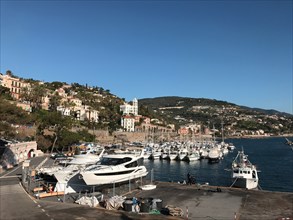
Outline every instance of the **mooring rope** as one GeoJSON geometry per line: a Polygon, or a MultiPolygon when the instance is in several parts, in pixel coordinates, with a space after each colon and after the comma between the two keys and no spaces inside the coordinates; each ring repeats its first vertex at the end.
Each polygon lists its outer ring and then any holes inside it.
{"type": "Polygon", "coordinates": [[[235,180],[230,187],[230,188],[235,184],[238,179],[237,177],[235,180]]]}

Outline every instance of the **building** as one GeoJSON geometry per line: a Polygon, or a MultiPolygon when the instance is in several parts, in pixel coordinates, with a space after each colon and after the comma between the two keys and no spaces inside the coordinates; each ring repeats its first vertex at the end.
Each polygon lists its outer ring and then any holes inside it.
{"type": "Polygon", "coordinates": [[[13,77],[9,74],[4,75],[0,73],[0,85],[9,89],[12,97],[19,101],[20,97],[20,96],[22,88],[27,87],[29,87],[29,84],[22,81],[18,78],[13,77]]]}
{"type": "Polygon", "coordinates": [[[135,117],[130,115],[123,115],[121,119],[121,125],[124,129],[125,131],[130,132],[134,132],[135,128],[135,117]]]}
{"type": "Polygon", "coordinates": [[[132,102],[132,104],[126,103],[125,104],[120,106],[120,111],[124,112],[123,113],[123,115],[121,119],[121,125],[125,131],[132,132],[136,131],[135,130],[135,122],[139,122],[141,116],[138,115],[138,101],[135,97],[132,102]]]}
{"type": "Polygon", "coordinates": [[[31,108],[30,104],[17,102],[16,105],[16,106],[21,108],[27,112],[30,113],[32,112],[32,106],[31,108]]]}
{"type": "Polygon", "coordinates": [[[124,112],[123,113],[123,115],[127,115],[131,114],[135,116],[139,115],[138,114],[138,101],[135,97],[132,102],[132,104],[127,103],[123,103],[125,104],[120,106],[120,111],[124,112]]]}
{"type": "Polygon", "coordinates": [[[37,143],[34,141],[30,142],[8,142],[7,144],[0,146],[0,149],[2,149],[3,153],[0,158],[0,166],[1,166],[6,169],[12,168],[13,166],[17,165],[27,159],[36,156],[42,155],[43,153],[39,150],[37,150],[37,143]]]}
{"type": "Polygon", "coordinates": [[[135,118],[135,122],[137,123],[142,122],[148,124],[150,124],[151,120],[150,118],[145,116],[139,115],[138,115],[133,118],[135,118]]]}
{"type": "Polygon", "coordinates": [[[80,106],[70,106],[72,107],[59,106],[57,107],[57,111],[61,112],[62,115],[69,116],[74,116],[76,120],[81,121],[88,120],[94,122],[99,122],[99,111],[90,108],[92,107],[86,105],[82,105],[80,106]]]}

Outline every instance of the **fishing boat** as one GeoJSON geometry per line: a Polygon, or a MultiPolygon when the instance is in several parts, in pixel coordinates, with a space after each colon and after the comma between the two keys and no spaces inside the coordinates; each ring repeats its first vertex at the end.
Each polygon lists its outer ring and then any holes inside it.
{"type": "Polygon", "coordinates": [[[239,151],[235,159],[232,163],[232,176],[233,182],[232,186],[241,188],[250,189],[254,189],[258,187],[258,181],[259,181],[256,167],[248,160],[248,156],[244,154],[244,150],[240,151],[239,151]]]}

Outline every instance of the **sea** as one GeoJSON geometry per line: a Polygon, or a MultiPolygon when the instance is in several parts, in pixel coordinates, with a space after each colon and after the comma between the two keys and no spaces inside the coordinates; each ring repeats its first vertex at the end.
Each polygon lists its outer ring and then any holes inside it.
{"type": "Polygon", "coordinates": [[[203,159],[198,161],[187,162],[183,161],[153,160],[144,159],[144,164],[149,171],[148,179],[154,181],[176,182],[181,183],[187,179],[188,171],[193,176],[198,184],[207,184],[215,186],[223,186],[227,187],[231,186],[233,182],[231,178],[231,164],[237,154],[237,152],[243,149],[248,158],[252,164],[256,165],[258,171],[259,181],[259,188],[263,190],[285,192],[293,192],[293,151],[289,145],[287,145],[284,137],[267,137],[269,138],[255,139],[226,139],[225,143],[234,143],[235,149],[224,156],[224,158],[218,163],[209,164],[207,159],[203,159]]]}

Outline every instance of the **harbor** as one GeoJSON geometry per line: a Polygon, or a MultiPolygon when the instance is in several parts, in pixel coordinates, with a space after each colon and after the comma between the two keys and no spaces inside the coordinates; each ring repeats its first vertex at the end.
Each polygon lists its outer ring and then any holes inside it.
{"type": "MultiPolygon", "coordinates": [[[[207,171],[207,170],[201,166],[206,166],[212,170],[216,168],[217,164],[210,164],[204,160],[202,161],[191,162],[179,161],[169,162],[165,160],[145,160],[144,162],[149,171],[149,175],[145,178],[120,185],[110,185],[99,192],[98,188],[80,193],[56,194],[52,189],[50,192],[49,183],[43,185],[43,181],[36,178],[31,178],[31,172],[24,172],[24,164],[21,164],[12,170],[2,173],[0,178],[1,196],[1,219],[94,219],[193,219],[236,219],[240,220],[261,219],[275,219],[279,220],[284,219],[293,219],[293,209],[292,205],[293,197],[293,193],[288,185],[288,192],[282,192],[267,190],[259,190],[255,189],[251,190],[230,187],[232,183],[226,184],[213,184],[216,182],[203,182],[202,173],[195,170],[198,163],[203,164],[198,168],[207,171]],[[178,180],[186,179],[186,174],[188,170],[192,171],[191,174],[196,173],[197,182],[190,184],[183,181],[173,181],[163,180],[162,175],[170,176],[167,166],[176,168],[171,172],[175,172],[178,180]],[[124,200],[119,207],[108,209],[105,203],[115,196],[118,196],[124,200]],[[91,202],[94,197],[98,201],[93,208],[88,205],[78,204],[75,202],[83,197],[88,197],[91,202]],[[146,184],[156,186],[151,190],[142,190],[142,186],[146,184]],[[134,209],[133,198],[137,199],[137,204],[139,204],[139,209],[134,209]],[[152,201],[160,201],[160,204],[154,207],[152,201]],[[176,167],[180,168],[184,171],[181,176],[176,167]],[[126,201],[131,201],[131,208],[128,206],[126,201]],[[48,196],[43,197],[38,196],[42,193],[48,196]],[[157,166],[163,166],[159,170],[157,166]],[[150,171],[155,168],[155,172],[150,171]]],[[[30,171],[43,164],[44,166],[52,164],[55,161],[46,155],[42,157],[35,157],[30,159],[28,170],[30,171]]],[[[224,177],[210,173],[215,179],[224,177]]],[[[223,171],[222,175],[231,176],[223,171]]],[[[219,166],[225,159],[218,162],[219,166]]],[[[252,157],[254,162],[260,163],[252,157]]],[[[264,178],[260,176],[261,183],[264,178]]],[[[246,148],[249,153],[250,148],[246,148]]],[[[253,156],[250,152],[249,156],[253,156]]]]}
{"type": "Polygon", "coordinates": [[[145,191],[136,189],[124,195],[129,198],[135,197],[138,198],[161,198],[163,207],[168,205],[180,208],[183,212],[183,216],[174,216],[163,214],[138,213],[126,211],[122,208],[118,210],[108,210],[103,207],[99,206],[92,208],[88,206],[84,206],[73,203],[70,197],[66,197],[66,201],[62,201],[64,196],[51,197],[40,199],[35,198],[25,191],[19,183],[17,178],[11,177],[10,182],[7,178],[1,178],[1,215],[1,219],[98,219],[104,218],[109,219],[208,219],[239,219],[243,220],[258,219],[275,219],[279,220],[284,219],[292,219],[292,207],[293,193],[262,191],[252,191],[233,188],[206,186],[201,186],[162,182],[156,182],[156,189],[145,191]],[[12,183],[11,179],[15,179],[12,183]]]}

